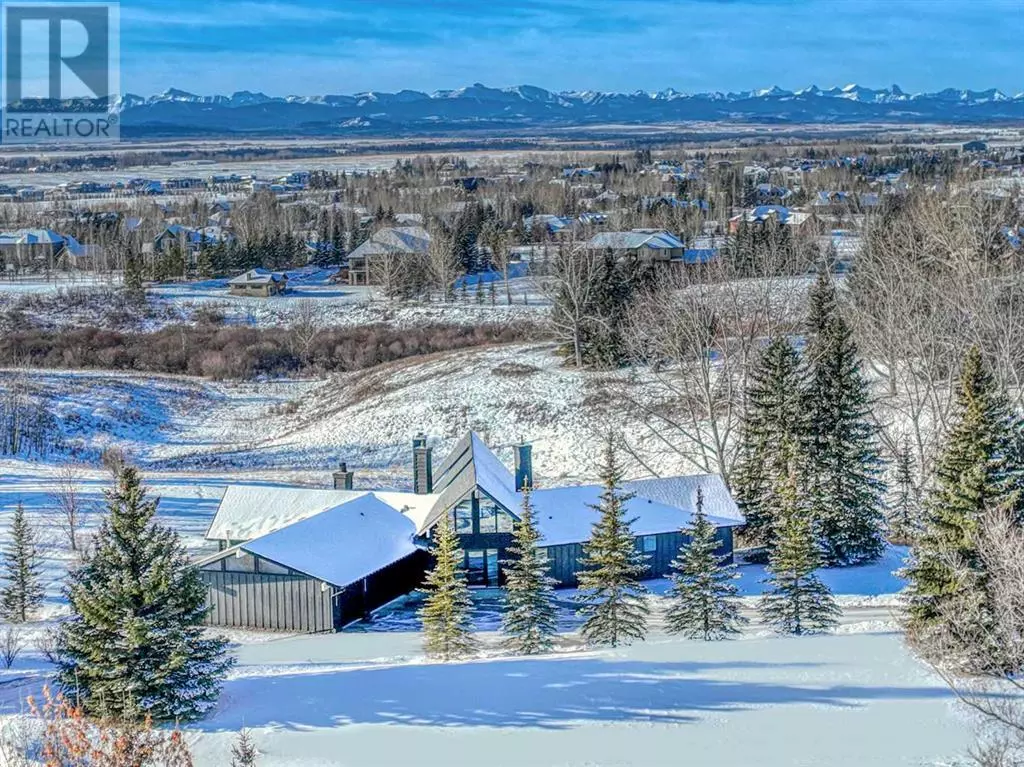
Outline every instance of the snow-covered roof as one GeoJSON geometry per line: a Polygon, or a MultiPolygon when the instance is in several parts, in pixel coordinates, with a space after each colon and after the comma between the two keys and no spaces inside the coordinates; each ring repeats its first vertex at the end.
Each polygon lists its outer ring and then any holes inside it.
{"type": "MultiPolygon", "coordinates": [[[[592,528],[599,518],[599,512],[593,507],[599,504],[602,485],[586,485],[535,490],[531,495],[538,527],[542,535],[541,545],[547,546],[586,542],[590,537],[592,528]]],[[[693,503],[682,499],[662,502],[638,494],[626,502],[626,518],[632,520],[632,530],[635,535],[650,535],[677,531],[692,523],[693,503]]],[[[711,512],[710,503],[706,503],[705,508],[709,521],[717,527],[730,527],[742,524],[742,518],[719,517],[711,512]]],[[[672,480],[695,480],[691,482],[677,482],[678,489],[685,487],[695,489],[706,477],[679,477],[672,480]]],[[[706,496],[716,496],[712,482],[705,491],[706,496]]],[[[633,492],[628,483],[623,489],[633,492]]],[[[727,512],[724,504],[716,504],[727,512]]],[[[658,483],[664,480],[651,480],[658,483]]]]}
{"type": "Polygon", "coordinates": [[[419,547],[414,542],[416,527],[412,521],[373,494],[368,493],[241,545],[245,550],[341,588],[370,575],[417,551],[419,547]]]}
{"type": "Polygon", "coordinates": [[[53,230],[38,228],[25,228],[12,231],[0,232],[0,244],[7,245],[37,245],[66,246],[68,250],[76,254],[82,252],[82,247],[73,236],[61,234],[53,230]]]}
{"type": "Polygon", "coordinates": [[[697,487],[703,491],[704,511],[710,517],[729,522],[734,525],[741,525],[745,523],[745,519],[721,476],[716,474],[695,475],[645,479],[623,482],[623,490],[653,501],[691,510],[695,507],[697,487]]]}
{"type": "Polygon", "coordinates": [[[287,277],[285,274],[272,272],[259,268],[255,268],[233,278],[228,281],[228,285],[236,285],[267,284],[287,281],[287,277]]]}
{"type": "MultiPolygon", "coordinates": [[[[343,490],[279,487],[260,485],[232,485],[227,488],[205,538],[211,540],[248,541],[368,494],[365,490],[343,490]]],[[[395,510],[407,515],[418,528],[437,499],[437,495],[419,495],[408,492],[376,492],[379,499],[395,510]]]]}
{"type": "Polygon", "coordinates": [[[351,252],[350,257],[356,258],[387,253],[398,254],[426,253],[429,248],[431,238],[429,232],[421,226],[405,226],[403,227],[390,227],[382,229],[375,233],[367,240],[351,252]]]}
{"type": "Polygon", "coordinates": [[[592,249],[633,250],[641,248],[655,250],[681,249],[685,246],[677,237],[666,231],[649,231],[636,230],[627,232],[608,232],[598,233],[588,242],[587,246],[592,249]]]}

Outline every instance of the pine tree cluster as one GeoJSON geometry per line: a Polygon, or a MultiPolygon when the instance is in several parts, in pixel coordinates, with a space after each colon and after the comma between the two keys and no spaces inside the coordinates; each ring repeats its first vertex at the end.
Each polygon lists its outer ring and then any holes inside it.
{"type": "Polygon", "coordinates": [[[823,271],[811,294],[806,350],[802,360],[786,339],[776,339],[766,348],[748,391],[740,466],[737,473],[736,496],[748,520],[747,532],[771,552],[775,546],[783,505],[774,489],[791,473],[788,463],[795,462],[796,475],[802,480],[798,493],[808,500],[812,529],[826,566],[856,565],[876,560],[884,550],[884,484],[881,478],[883,463],[876,440],[877,429],[870,419],[869,391],[850,328],[838,312],[834,286],[823,271]]]}

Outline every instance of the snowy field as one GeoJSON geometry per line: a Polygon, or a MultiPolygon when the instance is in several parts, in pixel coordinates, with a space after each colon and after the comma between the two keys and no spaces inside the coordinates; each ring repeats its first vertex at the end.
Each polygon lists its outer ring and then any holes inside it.
{"type": "Polygon", "coordinates": [[[510,279],[511,306],[507,302],[503,281],[495,282],[495,304],[491,306],[489,289],[485,288],[479,302],[472,286],[467,293],[457,290],[451,303],[400,302],[384,298],[375,288],[332,283],[333,269],[307,268],[288,271],[289,289],[284,295],[268,298],[229,295],[226,279],[157,284],[148,288],[149,310],[125,326],[123,312],[110,312],[110,291],[119,288],[119,280],[61,273],[47,278],[39,276],[0,280],[0,310],[18,307],[38,326],[58,328],[83,326],[112,327],[111,317],[119,323],[114,328],[152,331],[170,324],[196,321],[198,311],[219,313],[227,324],[257,327],[284,327],[293,323],[300,311],[308,311],[320,327],[345,327],[381,323],[401,328],[421,327],[427,324],[453,324],[473,326],[485,323],[504,323],[517,320],[542,321],[550,311],[550,304],[530,277],[510,279]],[[95,301],[84,300],[91,294],[97,296],[95,301]]]}

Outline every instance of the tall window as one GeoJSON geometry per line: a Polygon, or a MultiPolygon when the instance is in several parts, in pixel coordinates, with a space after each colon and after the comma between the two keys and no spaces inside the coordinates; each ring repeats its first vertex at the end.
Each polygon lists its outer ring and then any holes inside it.
{"type": "Polygon", "coordinates": [[[456,534],[462,534],[467,535],[473,533],[473,515],[472,502],[469,498],[458,504],[454,509],[454,526],[456,534]]]}
{"type": "Polygon", "coordinates": [[[654,553],[657,549],[657,536],[654,535],[642,536],[642,551],[645,553],[654,553]]]}

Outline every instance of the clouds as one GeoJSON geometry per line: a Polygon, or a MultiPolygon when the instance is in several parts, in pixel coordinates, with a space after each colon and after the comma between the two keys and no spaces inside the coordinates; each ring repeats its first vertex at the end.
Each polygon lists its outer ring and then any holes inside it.
{"type": "Polygon", "coordinates": [[[875,86],[897,82],[907,90],[926,90],[953,85],[978,88],[994,86],[1015,92],[1022,89],[1024,19],[1019,0],[523,0],[511,4],[472,0],[278,0],[274,2],[181,0],[170,6],[146,0],[122,0],[122,81],[127,89],[147,93],[173,85],[203,92],[255,89],[278,94],[457,87],[477,81],[495,85],[530,83],[550,88],[736,90],[775,84],[792,88],[814,83],[824,86],[856,81],[875,86]]]}

